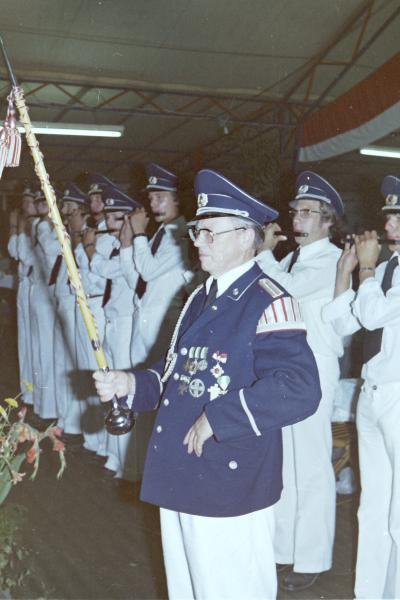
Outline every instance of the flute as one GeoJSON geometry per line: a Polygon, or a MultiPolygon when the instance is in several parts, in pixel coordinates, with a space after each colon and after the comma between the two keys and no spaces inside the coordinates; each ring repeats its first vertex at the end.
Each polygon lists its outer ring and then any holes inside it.
{"type": "Polygon", "coordinates": [[[96,235],[108,233],[111,234],[116,233],[121,231],[117,229],[96,229],[94,233],[96,235]]]}
{"type": "MultiPolygon", "coordinates": [[[[386,245],[400,245],[400,239],[393,239],[389,238],[385,235],[380,235],[377,240],[379,244],[386,245]]],[[[355,234],[347,234],[345,238],[340,240],[341,244],[350,243],[350,245],[354,245],[354,240],[353,235],[355,234]]]]}
{"type": "Polygon", "coordinates": [[[274,237],[283,236],[287,238],[300,237],[308,237],[309,234],[305,232],[292,232],[278,231],[274,231],[274,237]]]}

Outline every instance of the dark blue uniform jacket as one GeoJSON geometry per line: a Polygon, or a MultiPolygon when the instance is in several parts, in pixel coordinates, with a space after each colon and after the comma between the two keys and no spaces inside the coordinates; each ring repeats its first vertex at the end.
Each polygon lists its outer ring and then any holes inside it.
{"type": "Polygon", "coordinates": [[[137,386],[132,408],[137,412],[158,409],[155,425],[149,444],[141,493],[142,500],[173,510],[198,515],[219,517],[241,515],[270,506],[279,499],[282,487],[282,451],[281,428],[305,419],[317,409],[321,395],[316,364],[306,340],[305,327],[295,301],[283,288],[254,265],[209,306],[203,310],[205,299],[204,285],[195,295],[182,320],[175,347],[176,361],[168,380],[161,384],[165,362],[155,365],[151,370],[135,371],[137,386]],[[202,456],[189,455],[183,441],[186,433],[204,410],[215,435],[204,443],[202,456]]]}

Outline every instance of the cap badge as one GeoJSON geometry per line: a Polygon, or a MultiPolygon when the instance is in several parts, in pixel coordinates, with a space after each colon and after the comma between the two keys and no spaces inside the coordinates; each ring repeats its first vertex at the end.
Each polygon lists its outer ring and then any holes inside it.
{"type": "Polygon", "coordinates": [[[149,177],[149,183],[153,185],[156,184],[157,184],[157,177],[153,176],[149,177]]]}
{"type": "Polygon", "coordinates": [[[307,185],[301,185],[298,189],[298,193],[302,194],[307,192],[309,190],[309,186],[307,185]]]}
{"type": "Polygon", "coordinates": [[[207,205],[208,203],[208,195],[204,193],[200,193],[199,195],[198,193],[198,207],[203,207],[207,205]]]}
{"type": "Polygon", "coordinates": [[[388,194],[386,197],[385,204],[391,206],[393,206],[397,204],[398,200],[398,196],[394,194],[388,194]]]}
{"type": "Polygon", "coordinates": [[[69,196],[70,194],[70,190],[68,189],[66,189],[64,194],[65,196],[69,196]]]}
{"type": "Polygon", "coordinates": [[[114,204],[114,199],[106,199],[105,205],[106,204],[108,206],[113,206],[114,204]]]}
{"type": "Polygon", "coordinates": [[[89,190],[89,194],[95,193],[99,193],[102,191],[97,183],[94,184],[92,184],[89,190]]]}

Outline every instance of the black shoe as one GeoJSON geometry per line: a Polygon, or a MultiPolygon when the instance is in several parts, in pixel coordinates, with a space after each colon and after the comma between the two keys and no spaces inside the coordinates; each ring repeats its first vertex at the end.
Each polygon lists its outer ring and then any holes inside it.
{"type": "Polygon", "coordinates": [[[321,573],[299,573],[294,571],[283,577],[280,583],[280,588],[285,591],[294,592],[301,591],[310,588],[316,581],[320,574],[321,573]]]}
{"type": "Polygon", "coordinates": [[[279,573],[288,569],[292,567],[293,566],[292,564],[280,563],[276,563],[276,571],[279,573]]]}

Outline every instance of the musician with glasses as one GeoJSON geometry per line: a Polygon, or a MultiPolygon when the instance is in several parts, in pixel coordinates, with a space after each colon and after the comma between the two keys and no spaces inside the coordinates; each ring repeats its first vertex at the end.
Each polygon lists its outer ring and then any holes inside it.
{"type": "Polygon", "coordinates": [[[256,250],[262,241],[262,225],[277,217],[277,212],[251,196],[217,172],[206,169],[198,173],[195,183],[198,205],[196,216],[189,230],[198,252],[202,268],[211,276],[192,293],[178,320],[167,357],[147,370],[100,372],[94,374],[99,397],[105,402],[113,396],[133,395],[132,409],[138,412],[158,409],[153,432],[149,443],[140,499],[161,506],[161,530],[169,598],[267,598],[276,597],[276,573],[273,546],[274,517],[272,506],[279,498],[282,487],[281,428],[306,418],[316,410],[320,396],[317,368],[307,343],[305,329],[295,301],[282,287],[264,274],[254,260],[256,250]]]}
{"type": "Polygon", "coordinates": [[[265,239],[262,252],[258,254],[258,261],[263,270],[287,289],[299,302],[301,312],[307,327],[307,339],[316,359],[322,388],[322,399],[317,412],[309,419],[283,430],[284,457],[283,470],[284,491],[276,509],[276,526],[275,547],[278,570],[282,571],[281,588],[293,592],[311,587],[320,573],[331,569],[335,527],[335,510],[336,490],[334,473],[331,461],[332,449],[331,419],[335,390],[339,377],[338,359],[343,353],[342,337],[337,334],[331,324],[324,323],[321,317],[321,308],[333,299],[334,292],[336,268],[341,252],[330,240],[333,228],[339,227],[344,208],[338,192],[322,177],[306,170],[297,177],[295,199],[290,203],[294,237],[298,245],[297,249],[278,262],[272,252],[279,241],[287,238],[279,234],[280,228],[276,222],[265,227],[265,239]],[[293,565],[293,571],[286,566],[293,565]]]}

